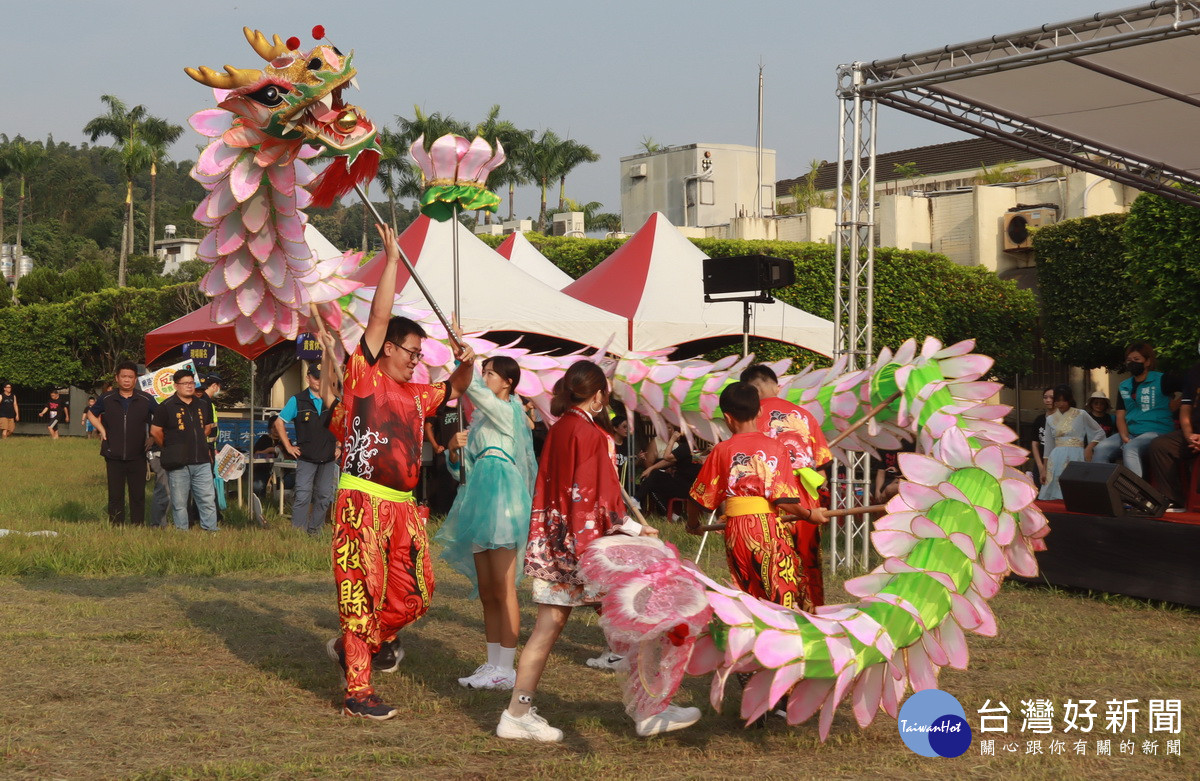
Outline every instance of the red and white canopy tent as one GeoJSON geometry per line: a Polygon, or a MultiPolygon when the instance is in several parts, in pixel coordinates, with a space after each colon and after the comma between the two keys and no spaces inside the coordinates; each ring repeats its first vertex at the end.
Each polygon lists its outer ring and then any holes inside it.
{"type": "MultiPolygon", "coordinates": [[[[634,351],[654,351],[712,337],[739,336],[743,333],[743,303],[731,301],[705,303],[703,291],[703,261],[707,256],[679,232],[661,213],[654,213],[637,233],[605,260],[561,291],[568,295],[620,316],[625,322],[620,345],[634,351]]],[[[771,304],[752,304],[750,335],[800,346],[823,355],[832,355],[834,344],[834,323],[778,301],[771,304]]]]}
{"type": "MultiPolygon", "coordinates": [[[[454,298],[452,261],[453,225],[459,229],[460,299],[463,311],[458,314],[464,332],[512,331],[549,336],[587,346],[622,345],[625,323],[621,317],[563,294],[502,257],[455,221],[438,222],[422,215],[398,237],[399,244],[429,290],[440,305],[448,309],[454,298]]],[[[397,300],[423,303],[423,295],[402,263],[397,270],[397,300]]],[[[377,286],[382,272],[383,256],[379,254],[356,272],[355,278],[369,288],[377,286]]]]}
{"type": "Polygon", "coordinates": [[[496,248],[496,252],[533,277],[557,290],[561,290],[575,281],[570,275],[563,271],[539,251],[523,234],[518,232],[510,235],[496,248]]]}

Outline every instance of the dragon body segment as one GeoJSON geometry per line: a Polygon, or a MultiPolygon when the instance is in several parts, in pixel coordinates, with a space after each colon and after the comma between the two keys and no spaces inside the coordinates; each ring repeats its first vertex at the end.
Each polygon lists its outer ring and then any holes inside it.
{"type": "MultiPolygon", "coordinates": [[[[870,369],[841,375],[834,369],[798,374],[789,384],[787,393],[824,421],[824,431],[832,437],[900,390],[900,398],[842,443],[852,449],[895,448],[900,438],[916,438],[917,452],[899,455],[902,486],[871,534],[874,547],[885,559],[874,571],[844,584],[857,603],[825,606],[810,612],[790,610],[722,585],[679,559],[674,549],[660,543],[609,537],[584,554],[587,575],[607,590],[602,624],[611,642],[631,652],[631,674],[626,693],[627,707],[637,719],[661,711],[678,685],[680,671],[672,667],[654,673],[653,664],[683,665],[689,674],[713,674],[712,703],[719,708],[730,673],[752,673],[742,696],[741,716],[751,722],[786,699],[788,722],[799,723],[820,712],[819,733],[827,737],[836,706],[849,696],[858,724],[868,726],[880,709],[895,717],[906,689],[934,688],[940,667],[965,668],[968,658],[965,631],[994,636],[998,625],[987,603],[1010,571],[1030,577],[1038,571],[1033,551],[1045,549],[1046,519],[1034,505],[1035,487],[1016,467],[1026,459],[1013,431],[1000,422],[1008,407],[985,404],[999,384],[978,381],[991,365],[989,357],[971,354],[973,341],[945,347],[930,337],[919,350],[912,340],[893,354],[885,350],[870,369]],[[629,626],[648,629],[634,636],[629,626]],[[708,611],[696,607],[701,597],[708,611]]],[[[650,375],[625,378],[626,396],[637,402],[662,394],[671,418],[712,422],[708,398],[729,380],[727,371],[688,378],[681,370],[665,388],[646,389],[650,375]]]]}

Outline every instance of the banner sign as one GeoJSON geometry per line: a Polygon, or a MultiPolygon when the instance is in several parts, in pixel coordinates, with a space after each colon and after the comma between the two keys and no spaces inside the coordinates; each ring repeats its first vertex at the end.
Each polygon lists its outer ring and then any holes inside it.
{"type": "Polygon", "coordinates": [[[321,360],[322,351],[322,347],[315,333],[300,333],[297,338],[296,343],[296,359],[314,362],[321,360]]]}
{"type": "Polygon", "coordinates": [[[205,342],[188,342],[183,344],[183,354],[189,358],[197,367],[216,368],[216,344],[205,342]]]}
{"type": "Polygon", "coordinates": [[[174,373],[182,368],[196,374],[196,369],[194,364],[190,359],[176,364],[151,371],[139,377],[139,386],[141,390],[151,395],[158,401],[164,401],[175,393],[173,378],[174,373]]]}

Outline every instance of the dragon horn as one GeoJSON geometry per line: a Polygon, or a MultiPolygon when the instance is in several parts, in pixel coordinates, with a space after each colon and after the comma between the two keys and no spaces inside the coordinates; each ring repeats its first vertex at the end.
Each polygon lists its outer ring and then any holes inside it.
{"type": "Polygon", "coordinates": [[[287,46],[278,35],[273,35],[273,42],[269,43],[263,33],[244,26],[244,35],[254,50],[265,60],[269,62],[289,51],[287,46]]]}
{"type": "Polygon", "coordinates": [[[193,79],[208,86],[221,89],[230,90],[250,85],[256,82],[262,78],[262,72],[258,70],[246,69],[238,69],[226,64],[225,69],[226,73],[219,73],[203,65],[199,69],[191,68],[184,68],[185,72],[193,79]]]}

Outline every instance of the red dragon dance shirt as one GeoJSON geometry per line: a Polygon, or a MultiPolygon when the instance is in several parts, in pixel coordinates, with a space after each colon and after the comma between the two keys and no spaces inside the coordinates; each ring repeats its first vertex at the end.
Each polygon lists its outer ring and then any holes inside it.
{"type": "Polygon", "coordinates": [[[801,407],[779,397],[761,398],[758,425],[759,432],[779,441],[787,449],[792,471],[804,468],[817,469],[831,459],[825,436],[813,415],[801,407]]]}
{"type": "Polygon", "coordinates": [[[378,366],[376,356],[371,356],[365,344],[361,343],[350,358],[346,368],[342,404],[344,411],[340,433],[343,453],[341,467],[343,472],[398,491],[412,491],[417,484],[420,472],[424,419],[433,413],[446,397],[447,387],[444,382],[431,385],[398,382],[385,374],[378,366]]]}
{"type": "Polygon", "coordinates": [[[711,511],[728,497],[761,497],[768,500],[784,497],[798,497],[799,491],[794,475],[790,469],[788,452],[781,443],[763,434],[755,432],[737,434],[715,446],[705,461],[691,489],[690,495],[698,503],[711,511]]]}

